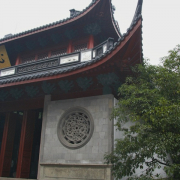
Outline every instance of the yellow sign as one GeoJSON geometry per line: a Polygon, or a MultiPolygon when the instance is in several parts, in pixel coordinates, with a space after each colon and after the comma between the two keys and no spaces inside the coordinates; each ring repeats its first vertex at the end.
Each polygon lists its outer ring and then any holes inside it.
{"type": "Polygon", "coordinates": [[[4,68],[9,67],[11,66],[8,55],[6,51],[6,49],[4,45],[0,46],[0,69],[4,68]]]}

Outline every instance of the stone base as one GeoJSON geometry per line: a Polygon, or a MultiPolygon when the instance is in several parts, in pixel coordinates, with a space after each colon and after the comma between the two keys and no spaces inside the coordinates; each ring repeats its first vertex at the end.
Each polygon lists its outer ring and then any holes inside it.
{"type": "Polygon", "coordinates": [[[40,177],[37,179],[46,180],[73,180],[111,180],[111,167],[108,165],[74,165],[50,164],[41,164],[40,167],[40,177]]]}

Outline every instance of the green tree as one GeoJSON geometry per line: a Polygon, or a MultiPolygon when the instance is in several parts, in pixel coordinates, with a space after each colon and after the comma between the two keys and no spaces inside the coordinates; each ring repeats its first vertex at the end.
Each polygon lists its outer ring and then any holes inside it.
{"type": "MultiPolygon", "coordinates": [[[[180,179],[180,53],[180,44],[178,46],[169,52],[169,56],[162,58],[162,65],[157,66],[151,65],[146,62],[133,68],[133,77],[126,77],[126,81],[119,89],[119,100],[117,105],[113,112],[112,119],[116,118],[117,122],[116,125],[117,129],[124,132],[123,138],[117,139],[114,150],[111,154],[105,154],[105,162],[112,164],[112,170],[113,174],[117,179],[127,176],[131,179],[149,179],[154,178],[154,171],[157,168],[163,168],[169,177],[173,179],[180,179]],[[133,125],[127,129],[123,129],[122,124],[127,122],[131,121],[133,125]],[[140,177],[134,177],[137,168],[142,169],[142,173],[140,177]]],[[[160,174],[156,174],[155,176],[160,177],[160,174]]]]}

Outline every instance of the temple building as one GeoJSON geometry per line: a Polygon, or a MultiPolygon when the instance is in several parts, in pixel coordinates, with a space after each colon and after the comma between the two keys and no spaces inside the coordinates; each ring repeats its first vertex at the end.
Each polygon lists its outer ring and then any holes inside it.
{"type": "Polygon", "coordinates": [[[89,6],[81,11],[71,10],[68,18],[26,31],[15,35],[9,34],[0,40],[0,180],[11,178],[23,178],[49,180],[66,180],[70,179],[79,180],[109,180],[113,179],[111,173],[111,165],[104,164],[104,154],[113,150],[116,133],[114,127],[114,122],[110,120],[110,115],[118,97],[118,88],[125,80],[128,75],[132,74],[131,67],[142,62],[142,19],[141,12],[143,0],[138,0],[137,7],[130,26],[125,34],[121,34],[118,24],[113,15],[114,8],[112,4],[111,0],[92,0],[89,6]]]}

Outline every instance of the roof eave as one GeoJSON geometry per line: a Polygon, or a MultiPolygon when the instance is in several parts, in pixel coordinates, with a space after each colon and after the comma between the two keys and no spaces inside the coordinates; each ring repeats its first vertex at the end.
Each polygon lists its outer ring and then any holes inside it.
{"type": "MultiPolygon", "coordinates": [[[[78,74],[92,69],[97,67],[105,63],[111,59],[120,51],[133,36],[136,31],[140,28],[142,27],[142,19],[140,16],[138,20],[137,18],[135,23],[134,21],[133,27],[132,25],[124,35],[120,38],[118,40],[114,45],[114,47],[110,50],[106,51],[106,53],[96,57],[96,58],[90,61],[89,61],[81,66],[81,65],[75,68],[69,69],[65,72],[62,72],[56,75],[50,75],[48,76],[46,71],[44,77],[38,78],[33,78],[28,80],[27,81],[25,76],[24,75],[23,80],[17,81],[19,80],[15,80],[14,82],[9,81],[9,80],[5,83],[1,83],[0,81],[0,86],[1,88],[11,86],[16,86],[16,85],[32,83],[46,80],[50,80],[63,78],[78,74]]],[[[141,63],[141,61],[142,57],[140,57],[139,63],[141,63]]],[[[50,74],[52,74],[51,72],[50,74]]]]}

